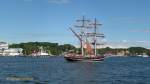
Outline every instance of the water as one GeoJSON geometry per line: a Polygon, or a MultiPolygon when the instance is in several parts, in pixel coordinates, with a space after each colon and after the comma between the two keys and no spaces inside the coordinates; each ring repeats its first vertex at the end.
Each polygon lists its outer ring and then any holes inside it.
{"type": "Polygon", "coordinates": [[[100,62],[93,62],[95,63],[89,62],[77,62],[73,63],[71,62],[67,62],[61,57],[0,57],[0,84],[150,84],[150,58],[132,57],[118,57],[108,58],[104,60],[106,61],[100,62]]]}

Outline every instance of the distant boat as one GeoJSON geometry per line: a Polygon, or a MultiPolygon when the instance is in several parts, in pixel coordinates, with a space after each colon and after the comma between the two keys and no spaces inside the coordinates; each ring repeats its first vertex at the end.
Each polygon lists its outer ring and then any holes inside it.
{"type": "Polygon", "coordinates": [[[70,51],[65,54],[64,58],[68,61],[103,61],[104,59],[104,55],[98,55],[97,52],[97,45],[101,45],[103,44],[99,43],[99,39],[102,38],[104,38],[104,34],[98,32],[98,27],[96,26],[100,25],[102,25],[97,23],[97,19],[94,20],[94,22],[89,21],[91,20],[86,20],[84,16],[83,17],[81,20],[77,20],[77,22],[81,22],[79,26],[74,26],[79,28],[77,29],[80,29],[80,31],[78,31],[78,34],[73,28],[69,28],[78,39],[80,41],[81,49],[81,54],[78,54],[73,51],[70,51]]]}
{"type": "Polygon", "coordinates": [[[148,55],[144,55],[141,57],[150,57],[148,55]]]}
{"type": "Polygon", "coordinates": [[[43,56],[50,55],[48,53],[44,52],[38,52],[37,55],[39,56],[43,56]]]}
{"type": "Polygon", "coordinates": [[[39,52],[34,51],[31,55],[32,56],[47,56],[51,55],[45,52],[47,51],[44,51],[42,47],[38,48],[40,49],[39,52]]]}
{"type": "Polygon", "coordinates": [[[144,53],[140,55],[136,55],[139,57],[150,57],[150,56],[145,53],[144,53]]]}

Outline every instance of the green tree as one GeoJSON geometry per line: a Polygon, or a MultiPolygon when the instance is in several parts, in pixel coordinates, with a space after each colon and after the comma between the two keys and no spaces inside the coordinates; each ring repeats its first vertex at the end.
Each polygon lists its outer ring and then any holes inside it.
{"type": "Polygon", "coordinates": [[[75,50],[76,48],[72,45],[68,44],[60,45],[57,43],[43,42],[29,42],[27,43],[13,44],[9,45],[10,48],[22,48],[23,50],[23,54],[25,55],[29,55],[36,51],[37,52],[38,52],[40,47],[42,47],[44,50],[45,51],[50,54],[55,55],[59,55],[64,52],[66,52],[70,50],[75,50]]]}
{"type": "Polygon", "coordinates": [[[147,49],[146,49],[142,47],[130,47],[131,48],[128,48],[129,53],[130,51],[130,55],[134,56],[139,55],[143,55],[143,53],[146,53],[147,49]]]}

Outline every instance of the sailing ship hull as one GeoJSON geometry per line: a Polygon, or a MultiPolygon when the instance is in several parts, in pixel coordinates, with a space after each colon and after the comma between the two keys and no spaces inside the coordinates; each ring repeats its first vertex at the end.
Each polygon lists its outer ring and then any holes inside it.
{"type": "Polygon", "coordinates": [[[92,61],[90,62],[95,61],[103,61],[104,60],[104,56],[102,56],[90,57],[76,56],[65,56],[64,58],[68,61],[74,62],[75,61],[92,61]]]}

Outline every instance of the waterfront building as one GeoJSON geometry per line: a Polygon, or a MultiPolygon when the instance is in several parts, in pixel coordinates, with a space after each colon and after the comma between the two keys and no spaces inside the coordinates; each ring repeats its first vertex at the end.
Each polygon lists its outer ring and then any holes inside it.
{"type": "Polygon", "coordinates": [[[24,50],[21,48],[10,48],[5,50],[4,50],[2,55],[5,56],[16,56],[23,55],[22,51],[24,50]]]}
{"type": "Polygon", "coordinates": [[[0,56],[11,56],[24,55],[22,53],[23,49],[21,48],[9,48],[9,44],[5,42],[0,42],[0,56]]]}
{"type": "Polygon", "coordinates": [[[9,45],[8,43],[4,42],[0,42],[0,50],[8,49],[9,45]]]}
{"type": "Polygon", "coordinates": [[[4,42],[0,42],[0,55],[3,55],[4,50],[8,49],[8,45],[9,47],[8,43],[4,42]]]}

